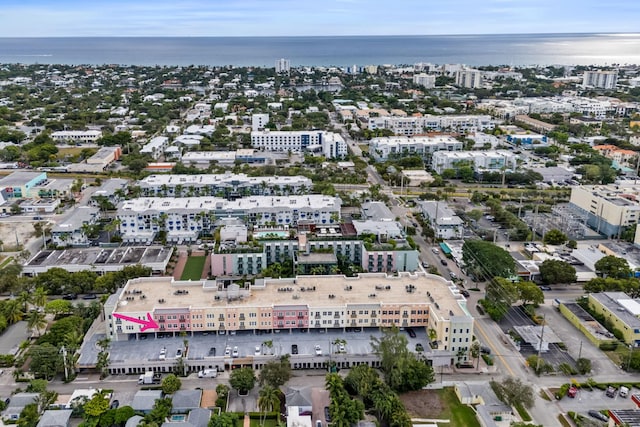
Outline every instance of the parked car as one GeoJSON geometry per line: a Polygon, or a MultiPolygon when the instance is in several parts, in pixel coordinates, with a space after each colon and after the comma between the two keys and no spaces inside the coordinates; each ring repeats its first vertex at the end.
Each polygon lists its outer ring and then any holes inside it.
{"type": "Polygon", "coordinates": [[[92,293],[91,293],[84,295],[82,298],[85,300],[92,300],[97,298],[96,294],[92,293]]]}
{"type": "Polygon", "coordinates": [[[255,346],[254,353],[255,356],[260,356],[261,354],[261,347],[259,346],[255,346]]]}
{"type": "Polygon", "coordinates": [[[346,352],[345,344],[341,343],[339,345],[339,352],[342,353],[346,352]]]}
{"type": "Polygon", "coordinates": [[[456,272],[450,271],[449,272],[450,278],[452,279],[456,279],[457,277],[458,276],[454,273],[456,272]]]}
{"type": "Polygon", "coordinates": [[[448,265],[447,261],[445,259],[441,259],[440,261],[441,265],[446,266],[448,265]]]}
{"type": "Polygon", "coordinates": [[[435,254],[439,254],[439,250],[436,248],[432,248],[432,252],[435,254]]]}
{"type": "Polygon", "coordinates": [[[411,338],[415,338],[416,336],[416,335],[415,331],[411,328],[406,328],[405,330],[407,333],[411,338]]]}
{"type": "Polygon", "coordinates": [[[588,413],[590,416],[604,422],[608,422],[609,421],[609,417],[605,415],[598,411],[594,410],[589,410],[588,413]]]}
{"type": "Polygon", "coordinates": [[[424,348],[422,344],[421,343],[417,343],[415,346],[415,351],[418,352],[424,352],[424,348]]]}
{"type": "Polygon", "coordinates": [[[491,350],[490,348],[485,346],[481,346],[480,348],[480,352],[483,354],[491,355],[491,350]]]}
{"type": "Polygon", "coordinates": [[[621,386],[619,392],[619,396],[623,398],[625,398],[627,397],[629,392],[629,388],[625,386],[621,386]]]}
{"type": "Polygon", "coordinates": [[[605,393],[607,397],[614,398],[616,398],[615,397],[617,393],[617,388],[613,386],[609,385],[607,388],[605,393]]]}
{"type": "Polygon", "coordinates": [[[543,291],[550,291],[552,290],[551,287],[547,286],[539,286],[539,288],[543,291]]]}
{"type": "Polygon", "coordinates": [[[231,349],[228,345],[225,349],[224,355],[225,357],[229,357],[231,354],[231,349]]]}
{"type": "Polygon", "coordinates": [[[117,409],[119,406],[119,400],[115,399],[117,400],[113,400],[110,406],[110,409],[117,409]]]}
{"type": "Polygon", "coordinates": [[[209,350],[208,355],[211,356],[215,357],[216,355],[216,349],[215,347],[211,347],[209,350]]]}
{"type": "Polygon", "coordinates": [[[237,346],[234,346],[233,349],[232,353],[232,357],[235,358],[239,357],[239,351],[237,346]]]}
{"type": "Polygon", "coordinates": [[[292,344],[291,348],[291,352],[293,355],[297,355],[298,353],[298,346],[296,344],[292,344]]]}
{"type": "Polygon", "coordinates": [[[63,297],[64,300],[75,300],[77,298],[77,294],[73,293],[66,293],[68,294],[64,294],[63,297]]]}
{"type": "Polygon", "coordinates": [[[422,262],[422,267],[426,269],[427,268],[429,268],[429,264],[426,262],[422,262]]]}
{"type": "Polygon", "coordinates": [[[320,346],[316,344],[315,347],[314,346],[316,356],[321,356],[322,354],[322,350],[320,346]]]}
{"type": "Polygon", "coordinates": [[[569,397],[574,398],[577,396],[578,390],[578,388],[574,385],[570,385],[572,386],[568,389],[567,394],[569,397]]]}
{"type": "Polygon", "coordinates": [[[175,357],[177,359],[182,358],[183,354],[183,353],[182,349],[177,349],[175,357]]]}
{"type": "Polygon", "coordinates": [[[331,422],[332,419],[331,418],[330,413],[328,405],[327,407],[324,407],[324,411],[325,419],[327,423],[331,422]]]}
{"type": "Polygon", "coordinates": [[[463,289],[459,292],[463,295],[463,296],[467,298],[470,297],[470,293],[467,290],[463,289]]]}

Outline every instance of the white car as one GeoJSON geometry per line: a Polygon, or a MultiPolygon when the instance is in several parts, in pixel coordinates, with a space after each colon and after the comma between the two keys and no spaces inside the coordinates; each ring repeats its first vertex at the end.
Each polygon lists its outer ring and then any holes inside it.
{"type": "Polygon", "coordinates": [[[231,348],[227,346],[225,349],[224,355],[225,357],[229,357],[231,354],[231,348]]]}
{"type": "Polygon", "coordinates": [[[315,348],[314,346],[316,356],[321,356],[322,354],[322,350],[320,346],[321,345],[315,345],[315,348]]]}
{"type": "Polygon", "coordinates": [[[256,356],[260,356],[261,354],[261,347],[259,346],[255,346],[255,348],[254,355],[256,356]]]}
{"type": "Polygon", "coordinates": [[[432,252],[435,254],[439,254],[439,250],[436,248],[432,248],[432,252]]]}
{"type": "Polygon", "coordinates": [[[232,353],[232,357],[235,358],[237,358],[239,355],[238,347],[236,346],[234,346],[232,353]]]}
{"type": "Polygon", "coordinates": [[[341,343],[339,345],[339,352],[342,353],[346,352],[345,345],[341,343]]]}

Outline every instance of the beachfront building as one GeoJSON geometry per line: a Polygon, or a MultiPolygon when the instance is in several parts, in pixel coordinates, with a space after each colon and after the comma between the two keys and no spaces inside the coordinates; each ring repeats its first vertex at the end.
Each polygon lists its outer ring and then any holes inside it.
{"type": "Polygon", "coordinates": [[[616,236],[623,229],[638,223],[640,216],[640,186],[633,184],[614,184],[610,185],[584,186],[575,186],[571,188],[570,205],[581,213],[587,215],[587,224],[599,233],[609,236],[616,236]]]}
{"type": "Polygon", "coordinates": [[[331,159],[343,157],[347,155],[347,145],[341,135],[337,133],[322,131],[274,131],[264,130],[264,131],[251,131],[251,143],[254,148],[265,151],[305,153],[321,155],[331,159]]]}
{"type": "Polygon", "coordinates": [[[133,199],[121,202],[118,207],[116,216],[120,224],[119,229],[124,242],[152,242],[161,231],[166,241],[179,243],[195,242],[201,234],[210,234],[215,227],[215,221],[222,218],[238,218],[250,225],[267,226],[295,226],[301,221],[317,224],[330,224],[339,222],[341,202],[340,198],[321,195],[307,195],[303,196],[254,196],[232,200],[210,196],[177,198],[162,197],[133,199]]]}
{"type": "Polygon", "coordinates": [[[402,136],[374,138],[369,142],[369,151],[371,156],[377,161],[387,161],[385,160],[412,156],[419,156],[425,159],[430,158],[433,153],[440,151],[461,151],[463,148],[463,143],[450,136],[441,135],[439,136],[404,137],[402,136]]]}
{"type": "Polygon", "coordinates": [[[599,70],[594,70],[592,71],[585,71],[583,75],[583,79],[582,86],[586,88],[588,87],[593,88],[612,90],[616,88],[618,76],[618,70],[611,70],[607,71],[599,70]]]}
{"type": "Polygon", "coordinates": [[[473,69],[462,69],[455,72],[455,84],[462,87],[467,88],[477,88],[481,87],[482,83],[482,71],[473,69]]]}
{"type": "Polygon", "coordinates": [[[432,157],[431,166],[432,170],[440,174],[445,170],[449,169],[456,170],[464,166],[471,166],[477,174],[488,171],[515,171],[517,164],[517,155],[505,150],[498,150],[496,151],[481,151],[453,152],[439,151],[434,153],[432,157]]]}
{"type": "Polygon", "coordinates": [[[95,224],[99,218],[99,208],[90,206],[81,206],[71,210],[52,228],[51,233],[52,242],[57,246],[88,246],[90,243],[88,235],[89,227],[95,224]]]}
{"type": "Polygon", "coordinates": [[[422,86],[427,89],[435,88],[436,80],[436,76],[425,73],[417,73],[419,74],[414,74],[413,79],[413,83],[417,85],[422,86]]]}
{"type": "Polygon", "coordinates": [[[224,173],[224,174],[180,175],[149,175],[137,183],[141,190],[141,195],[145,197],[179,197],[202,196],[216,196],[231,200],[243,197],[257,195],[280,195],[305,194],[312,188],[313,184],[311,180],[303,176],[284,176],[250,177],[245,174],[224,173]]]}
{"type": "Polygon", "coordinates": [[[290,59],[281,58],[275,61],[275,70],[277,74],[285,73],[289,73],[290,71],[290,59]]]}
{"type": "Polygon", "coordinates": [[[57,131],[52,133],[51,136],[54,141],[60,143],[64,142],[65,143],[73,142],[86,143],[92,143],[96,141],[102,137],[102,132],[98,130],[86,130],[82,131],[74,130],[69,131],[65,130],[66,131],[57,131]]]}

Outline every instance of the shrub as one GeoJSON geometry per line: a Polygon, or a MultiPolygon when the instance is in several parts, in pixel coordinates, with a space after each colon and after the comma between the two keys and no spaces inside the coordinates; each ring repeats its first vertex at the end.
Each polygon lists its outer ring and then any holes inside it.
{"type": "Polygon", "coordinates": [[[605,351],[615,351],[617,347],[617,342],[613,341],[608,341],[606,342],[601,342],[599,346],[600,350],[605,351]]]}
{"type": "Polygon", "coordinates": [[[487,366],[493,366],[494,362],[493,363],[493,359],[490,355],[484,354],[482,354],[482,357],[487,366]]]}

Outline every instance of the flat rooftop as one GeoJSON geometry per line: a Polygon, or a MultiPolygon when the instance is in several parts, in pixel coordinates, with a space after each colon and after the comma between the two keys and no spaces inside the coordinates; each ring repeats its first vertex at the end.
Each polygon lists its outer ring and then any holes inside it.
{"type": "Polygon", "coordinates": [[[170,277],[154,277],[130,280],[119,295],[119,302],[116,311],[122,313],[152,312],[156,309],[167,309],[181,307],[199,308],[220,307],[262,307],[270,305],[294,305],[320,309],[328,306],[365,305],[395,305],[413,303],[437,304],[439,313],[446,313],[443,317],[458,316],[470,316],[466,309],[466,299],[458,293],[452,283],[439,276],[420,273],[389,276],[383,273],[372,273],[350,278],[343,276],[299,276],[294,279],[266,279],[248,290],[244,289],[236,290],[232,302],[228,299],[233,291],[222,290],[215,281],[175,281],[170,277]],[[131,292],[146,298],[125,298],[131,292]]]}
{"type": "Polygon", "coordinates": [[[306,185],[311,189],[312,183],[309,178],[302,176],[266,176],[250,177],[245,174],[211,174],[189,175],[178,175],[174,174],[168,175],[151,175],[139,181],[137,184],[143,187],[156,187],[164,185],[171,186],[184,185],[182,186],[199,185],[237,185],[241,184],[248,185],[258,185],[265,183],[268,185],[278,185],[282,186],[291,185],[306,185]]]}
{"type": "Polygon", "coordinates": [[[78,249],[52,250],[46,250],[38,252],[25,266],[30,267],[44,267],[48,266],[53,267],[63,265],[117,265],[144,264],[158,263],[162,262],[171,255],[173,249],[168,249],[161,246],[145,246],[141,247],[129,246],[130,247],[112,248],[99,248],[95,247],[78,249]]]}

